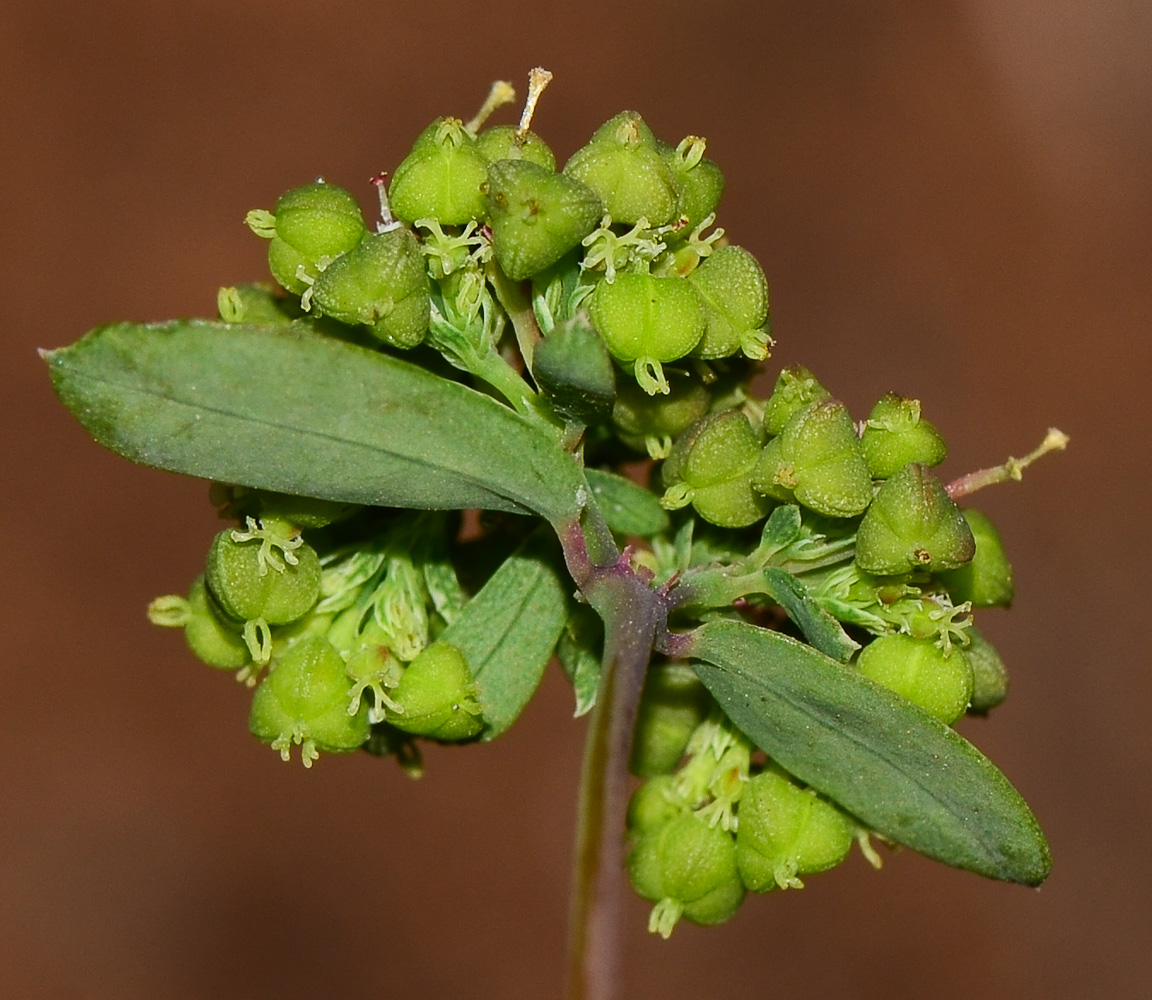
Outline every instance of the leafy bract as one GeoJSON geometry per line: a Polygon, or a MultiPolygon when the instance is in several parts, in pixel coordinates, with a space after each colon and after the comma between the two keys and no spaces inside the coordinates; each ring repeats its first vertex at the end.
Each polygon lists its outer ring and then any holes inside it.
{"type": "Polygon", "coordinates": [[[656,496],[626,477],[610,472],[589,468],[584,473],[601,512],[610,529],[621,534],[649,537],[668,530],[670,523],[668,515],[656,496]]]}
{"type": "Polygon", "coordinates": [[[301,325],[272,326],[229,324],[193,320],[154,324],[119,323],[99,328],[72,346],[45,353],[56,392],[81,423],[101,443],[134,461],[189,475],[298,495],[366,504],[433,509],[484,508],[542,515],[554,523],[573,518],[583,504],[586,486],[578,466],[543,426],[535,425],[489,397],[402,360],[312,332],[301,325]]]}
{"type": "Polygon", "coordinates": [[[567,589],[555,567],[559,551],[555,537],[543,526],[528,537],[499,567],[439,638],[455,644],[464,654],[475,677],[486,726],[479,738],[486,741],[496,738],[510,727],[535,693],[568,617],[567,589]]]}
{"type": "Polygon", "coordinates": [[[1043,881],[1050,869],[1050,851],[1035,817],[1002,773],[970,743],[923,711],[808,646],[780,634],[741,622],[717,619],[691,634],[686,648],[700,677],[732,720],[774,760],[884,836],[945,863],[994,878],[1034,885],[1043,881]]]}

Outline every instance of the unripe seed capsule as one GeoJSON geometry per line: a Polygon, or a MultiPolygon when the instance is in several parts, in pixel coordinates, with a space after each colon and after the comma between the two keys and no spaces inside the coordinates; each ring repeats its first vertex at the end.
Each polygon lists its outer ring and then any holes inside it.
{"type": "Polygon", "coordinates": [[[902,634],[889,634],[875,639],[860,652],[857,665],[862,675],[892,690],[949,726],[966,711],[973,693],[973,671],[964,653],[954,644],[947,653],[935,642],[902,634]]]}
{"type": "Polygon", "coordinates": [[[348,712],[350,682],[341,656],[324,638],[314,637],[295,644],[278,660],[254,694],[248,725],[255,736],[275,748],[286,761],[292,744],[301,744],[303,764],[308,768],[320,751],[341,752],[356,749],[368,739],[370,732],[366,703],[350,716],[348,712]]]}
{"type": "Polygon", "coordinates": [[[188,598],[189,616],[184,626],[184,635],[190,649],[202,662],[216,669],[233,670],[245,666],[251,659],[249,650],[240,633],[219,619],[209,600],[202,575],[193,582],[188,598]]]}
{"type": "Polygon", "coordinates": [[[517,281],[536,275],[557,262],[595,228],[602,214],[600,200],[592,190],[575,178],[554,172],[526,160],[505,159],[495,162],[488,168],[487,197],[494,256],[508,277],[517,281]]]}
{"type": "Polygon", "coordinates": [[[592,321],[615,358],[632,366],[638,382],[649,394],[667,393],[669,388],[661,365],[684,358],[698,343],[704,331],[705,322],[703,305],[689,283],[678,277],[657,277],[650,274],[618,274],[613,282],[601,281],[592,295],[589,308],[592,321]]]}
{"type": "Polygon", "coordinates": [[[856,563],[864,572],[884,576],[903,575],[919,567],[934,572],[955,569],[972,559],[975,549],[973,534],[965,519],[942,485],[925,466],[911,462],[883,484],[864,516],[857,532],[856,563]]]}
{"type": "Polygon", "coordinates": [[[460,741],[476,736],[484,726],[481,707],[477,698],[475,683],[466,659],[458,647],[444,641],[437,641],[425,648],[405,669],[391,696],[395,709],[386,706],[386,720],[396,727],[411,733],[439,740],[460,741]]]}
{"type": "Polygon", "coordinates": [[[703,157],[705,140],[696,136],[687,136],[676,148],[663,143],[658,144],[661,155],[671,171],[680,195],[679,208],[678,231],[685,234],[693,231],[707,216],[715,211],[723,192],[725,181],[720,168],[711,160],[703,157]]]}
{"type": "Polygon", "coordinates": [[[633,381],[625,380],[619,386],[612,414],[613,421],[623,442],[637,451],[646,451],[654,459],[668,458],[674,440],[708,412],[712,401],[712,393],[699,377],[693,374],[671,371],[667,375],[670,392],[666,395],[649,395],[633,381]]]}
{"type": "Polygon", "coordinates": [[[212,543],[206,564],[205,580],[211,595],[225,614],[239,621],[263,620],[269,625],[283,624],[294,621],[308,612],[315,603],[319,594],[321,567],[315,550],[305,543],[289,548],[295,563],[287,562],[286,557],[269,555],[265,547],[266,540],[257,536],[239,542],[231,529],[219,533],[212,543]]]}
{"type": "Polygon", "coordinates": [[[576,178],[595,191],[614,222],[632,225],[644,218],[650,226],[660,226],[675,222],[679,214],[679,192],[672,172],[662,156],[654,136],[639,114],[625,110],[600,127],[586,146],[577,151],[564,167],[564,173],[576,178]]]}
{"type": "Polygon", "coordinates": [[[482,187],[487,180],[487,159],[476,149],[476,141],[465,129],[460,119],[440,118],[433,122],[420,134],[408,155],[396,169],[389,192],[389,203],[395,216],[410,224],[418,219],[434,218],[442,225],[463,225],[471,220],[483,218],[487,209],[482,187]]]}
{"type": "Polygon", "coordinates": [[[947,456],[947,446],[935,426],[921,417],[920,401],[889,393],[876,403],[870,415],[861,439],[861,444],[873,478],[888,479],[911,461],[930,467],[938,466],[947,456]]]}
{"type": "Polygon", "coordinates": [[[706,324],[704,335],[692,355],[708,360],[728,357],[742,350],[747,356],[761,361],[768,355],[768,335],[764,329],[768,316],[768,287],[763,271],[753,255],[741,247],[730,244],[713,253],[688,275],[688,279],[701,298],[705,306],[706,324]]]}
{"type": "Polygon", "coordinates": [[[377,338],[398,348],[409,349],[421,342],[429,326],[430,302],[428,283],[423,257],[415,237],[406,228],[396,228],[383,233],[369,235],[358,247],[333,262],[317,279],[311,300],[317,311],[345,323],[368,325],[377,338]]]}
{"type": "Polygon", "coordinates": [[[700,517],[722,527],[744,527],[757,521],[767,513],[773,503],[756,494],[751,487],[751,477],[760,453],[759,442],[746,417],[739,410],[728,410],[708,415],[698,422],[678,440],[662,469],[663,481],[668,490],[661,502],[671,509],[691,502],[700,517]]]}
{"type": "Polygon", "coordinates": [[[822,386],[811,372],[802,365],[788,366],[780,372],[772,394],[769,398],[765,407],[763,428],[766,435],[778,435],[792,415],[811,403],[829,396],[829,392],[822,386]]]}
{"type": "Polygon", "coordinates": [[[768,496],[786,502],[795,499],[811,509],[831,517],[851,517],[861,514],[872,500],[872,482],[851,418],[843,404],[830,398],[823,398],[795,412],[778,435],[765,446],[752,478],[752,487],[768,496]]]}
{"type": "Polygon", "coordinates": [[[668,938],[681,915],[700,925],[714,925],[730,919],[743,901],[744,889],[737,869],[734,838],[719,827],[711,827],[689,812],[644,832],[632,850],[628,863],[630,878],[636,893],[656,904],[649,922],[649,930],[668,938]]]}
{"type": "Polygon", "coordinates": [[[1012,570],[996,528],[986,516],[972,508],[963,511],[964,518],[972,532],[976,551],[971,562],[957,569],[937,575],[955,602],[970,601],[974,607],[1009,606],[1015,593],[1012,570]]]}
{"type": "Polygon", "coordinates": [[[968,711],[973,714],[985,714],[1003,702],[1008,694],[1009,681],[1006,667],[995,648],[973,627],[968,632],[970,642],[965,652],[973,673],[973,692],[968,711]]]}
{"type": "Polygon", "coordinates": [[[823,872],[840,864],[848,854],[853,840],[852,829],[843,812],[811,790],[802,787],[783,771],[773,766],[751,778],[744,789],[739,808],[739,824],[736,840],[736,860],[744,886],[753,891],[765,892],[780,888],[801,888],[798,876],[823,872]]]}
{"type": "Polygon", "coordinates": [[[500,125],[486,129],[477,136],[476,143],[477,151],[491,164],[501,160],[521,160],[538,165],[550,172],[556,172],[556,161],[553,152],[544,140],[536,132],[529,130],[521,133],[518,127],[513,125],[500,125]]]}
{"type": "Polygon", "coordinates": [[[640,778],[672,773],[681,761],[692,733],[707,715],[711,702],[710,696],[691,668],[681,663],[659,662],[650,666],[645,681],[634,731],[629,769],[640,778]]]}
{"type": "Polygon", "coordinates": [[[630,834],[636,837],[661,826],[679,815],[688,812],[689,806],[675,789],[676,777],[671,774],[663,774],[646,781],[638,787],[630,799],[627,815],[627,826],[630,834]]]}
{"type": "Polygon", "coordinates": [[[351,194],[337,185],[318,181],[286,192],[277,203],[274,214],[274,233],[269,249],[269,265],[274,278],[287,290],[298,295],[306,291],[309,283],[301,277],[302,273],[314,279],[322,266],[358,245],[365,235],[366,230],[359,206],[351,194]]]}

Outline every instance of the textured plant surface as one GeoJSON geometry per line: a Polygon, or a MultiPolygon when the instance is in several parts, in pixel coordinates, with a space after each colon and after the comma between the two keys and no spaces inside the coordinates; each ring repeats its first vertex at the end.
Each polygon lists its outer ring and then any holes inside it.
{"type": "Polygon", "coordinates": [[[783,369],[766,400],[749,388],[770,350],[768,286],[756,258],[713,226],[725,179],[696,135],[665,145],[633,111],[611,118],[562,168],[529,123],[549,74],[534,70],[520,125],[483,126],[512,89],[499,83],[475,119],[436,119],[390,176],[374,178],[382,217],[369,227],[354,196],[323,180],[294,189],[246,221],[266,245],[275,286],[240,285],[219,291],[217,319],[105,326],[46,358],[57,394],[97,440],[134,461],[213,480],[212,500],[226,520],[188,594],[157,598],[148,610],[155,624],[181,628],[197,657],[252,687],[251,731],[286,759],[365,750],[421,774],[420,742],[483,743],[504,734],[522,712],[554,657],[573,683],[577,716],[590,713],[578,833],[570,995],[609,998],[617,979],[616,913],[624,872],[653,907],[649,928],[667,937],[681,918],[708,925],[730,919],[746,893],[789,889],[841,862],[855,843],[878,866],[874,838],[992,878],[1036,886],[1049,873],[1049,848],[1029,808],[997,768],[950,726],[966,712],[987,713],[1005,698],[1008,677],[996,652],[972,625],[975,608],[1010,604],[1013,576],[997,531],[984,515],[956,504],[981,487],[1017,477],[1030,461],[1067,440],[1055,430],[1033,454],[944,483],[933,474],[947,447],[916,401],[889,393],[858,423],[807,369],[783,369]],[[628,804],[629,770],[642,780],[628,804]]]}

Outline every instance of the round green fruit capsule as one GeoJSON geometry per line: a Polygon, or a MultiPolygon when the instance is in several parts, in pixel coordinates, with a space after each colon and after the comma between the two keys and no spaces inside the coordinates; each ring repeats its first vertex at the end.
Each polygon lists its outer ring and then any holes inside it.
{"type": "Polygon", "coordinates": [[[614,222],[633,226],[643,218],[650,227],[674,223],[679,215],[680,198],[675,179],[651,131],[636,112],[624,111],[600,127],[586,146],[577,151],[564,167],[564,173],[581,181],[596,193],[614,222]]]}
{"type": "Polygon", "coordinates": [[[955,602],[970,601],[974,607],[1010,606],[1014,595],[1014,585],[1012,569],[1006,555],[998,532],[990,520],[979,511],[968,509],[963,511],[963,516],[973,535],[976,551],[969,563],[957,569],[939,574],[939,578],[955,602]]]}
{"type": "Polygon", "coordinates": [[[870,415],[861,438],[861,443],[872,477],[886,480],[912,461],[932,468],[941,463],[947,455],[946,444],[934,425],[922,418],[920,402],[889,393],[876,403],[870,415]]]}
{"type": "Polygon", "coordinates": [[[739,823],[736,841],[736,860],[743,883],[751,891],[765,892],[780,888],[802,888],[799,876],[823,872],[840,864],[848,854],[853,840],[852,827],[842,812],[812,790],[802,787],[784,772],[773,766],[752,777],[746,785],[739,806],[739,823]]]}
{"type": "MultiPolygon", "coordinates": [[[[264,620],[268,625],[285,624],[299,619],[311,609],[319,595],[321,568],[315,549],[305,543],[280,548],[270,542],[271,529],[264,528],[265,535],[254,534],[248,539],[236,540],[245,533],[225,529],[216,536],[209,551],[205,575],[208,590],[224,614],[239,621],[264,620]]],[[[296,541],[286,537],[283,542],[296,541]]]]}
{"type": "Polygon", "coordinates": [[[601,201],[592,190],[575,178],[554,172],[526,160],[505,159],[493,163],[488,169],[487,195],[494,257],[509,278],[519,281],[537,274],[556,263],[596,227],[602,213],[601,201]]]}
{"type": "Polygon", "coordinates": [[[458,741],[470,739],[482,730],[484,723],[474,680],[466,659],[459,648],[445,641],[437,641],[425,648],[405,669],[390,696],[395,708],[386,707],[386,719],[392,725],[407,732],[439,740],[458,741]]]}
{"type": "Polygon", "coordinates": [[[758,491],[774,499],[787,502],[795,499],[808,508],[830,517],[851,517],[861,514],[872,501],[872,482],[851,417],[842,403],[827,397],[809,404],[792,414],[778,436],[768,442],[758,460],[751,484],[758,491]]]}
{"type": "Polygon", "coordinates": [[[690,284],[679,277],[660,277],[641,273],[617,274],[614,282],[600,281],[591,297],[589,309],[592,321],[613,356],[619,361],[632,366],[638,383],[650,394],[666,393],[670,390],[661,364],[676,361],[690,353],[703,335],[705,322],[703,305],[690,284]]]}
{"type": "Polygon", "coordinates": [[[304,765],[309,767],[320,751],[336,752],[351,751],[362,745],[370,736],[367,705],[363,703],[353,715],[348,713],[350,685],[340,654],[322,637],[314,637],[297,642],[278,660],[255,692],[249,718],[249,727],[253,734],[279,751],[286,761],[292,744],[300,744],[304,765]]]}
{"type": "Polygon", "coordinates": [[[523,132],[515,125],[499,125],[484,130],[476,138],[476,149],[490,164],[502,160],[521,160],[538,165],[550,172],[556,172],[556,162],[554,154],[545,141],[531,129],[523,132]]]}
{"type": "Polygon", "coordinates": [[[671,773],[680,763],[692,733],[705,718],[711,705],[711,697],[692,669],[683,663],[657,662],[650,666],[645,680],[633,736],[630,764],[632,773],[642,778],[671,773]]]}
{"type": "Polygon", "coordinates": [[[857,532],[856,563],[865,572],[881,576],[903,575],[915,569],[927,569],[933,572],[956,569],[972,559],[975,549],[973,534],[964,517],[948,495],[944,487],[926,467],[917,463],[909,463],[883,484],[866,512],[857,532]]]}
{"type": "Polygon", "coordinates": [[[418,243],[410,231],[402,227],[367,236],[360,245],[335,261],[316,279],[311,302],[319,312],[347,324],[366,324],[380,340],[402,349],[414,347],[421,342],[429,326],[430,304],[428,281],[423,257],[418,243]]]}
{"type": "Polygon", "coordinates": [[[184,635],[190,649],[202,662],[214,668],[224,670],[234,670],[249,664],[251,657],[248,646],[238,631],[220,618],[213,608],[206,591],[202,575],[193,582],[188,598],[189,614],[184,626],[184,635]]]}
{"type": "Polygon", "coordinates": [[[715,211],[724,190],[724,177],[719,167],[711,160],[703,157],[706,144],[704,139],[696,136],[687,136],[676,148],[660,142],[659,147],[661,155],[671,171],[680,195],[679,208],[678,231],[685,234],[690,233],[704,221],[706,217],[715,211]]]}
{"type": "Polygon", "coordinates": [[[873,640],[858,655],[858,668],[862,675],[895,692],[949,726],[966,711],[973,694],[973,671],[966,656],[956,645],[952,645],[947,653],[935,642],[902,634],[889,634],[873,640]]]}
{"type": "Polygon", "coordinates": [[[289,191],[278,200],[274,213],[274,234],[269,249],[269,266],[274,277],[286,290],[299,295],[306,291],[309,283],[303,276],[314,279],[323,266],[358,245],[367,232],[359,206],[351,193],[336,185],[318,181],[289,191]]]}
{"type": "Polygon", "coordinates": [[[754,360],[763,360],[768,355],[768,335],[764,328],[768,317],[768,287],[763,271],[753,255],[739,246],[729,245],[713,253],[687,276],[705,305],[706,323],[704,335],[693,352],[694,356],[710,360],[727,357],[741,351],[754,360]]]}
{"type": "Polygon", "coordinates": [[[732,836],[719,827],[711,827],[691,813],[685,813],[644,832],[632,850],[628,862],[629,876],[635,891],[642,897],[656,904],[649,922],[649,929],[668,938],[681,916],[700,925],[718,924],[732,918],[744,899],[744,888],[737,869],[735,844],[732,836]]]}
{"type": "Polygon", "coordinates": [[[712,399],[712,392],[696,374],[672,371],[667,373],[669,394],[652,396],[633,381],[625,381],[619,386],[612,413],[612,419],[622,441],[637,451],[646,451],[654,459],[665,459],[672,449],[673,441],[710,410],[712,399]]]}
{"type": "Polygon", "coordinates": [[[488,162],[476,147],[476,140],[465,129],[461,120],[441,117],[428,126],[417,139],[411,151],[396,169],[389,192],[390,207],[395,216],[409,223],[431,217],[443,225],[463,225],[472,220],[484,218],[487,209],[483,186],[486,182],[488,162]]]}
{"type": "Polygon", "coordinates": [[[973,673],[973,690],[968,712],[975,714],[985,714],[1003,702],[1007,696],[1009,681],[1006,667],[995,648],[973,627],[967,631],[970,642],[965,652],[973,673]]]}
{"type": "Polygon", "coordinates": [[[627,815],[627,826],[631,836],[638,836],[661,826],[680,815],[688,811],[688,806],[675,788],[676,777],[671,774],[664,774],[646,781],[638,787],[630,799],[627,815]]]}
{"type": "Polygon", "coordinates": [[[746,417],[738,410],[727,410],[708,415],[698,422],[677,441],[662,469],[663,482],[668,489],[661,502],[668,508],[676,508],[690,502],[698,514],[706,520],[721,527],[738,528],[753,524],[767,513],[772,503],[753,492],[750,479],[760,454],[759,441],[746,417]]]}
{"type": "Polygon", "coordinates": [[[782,369],[765,407],[763,430],[765,434],[771,436],[780,434],[788,420],[798,411],[810,404],[831,395],[805,366],[796,365],[782,369]]]}

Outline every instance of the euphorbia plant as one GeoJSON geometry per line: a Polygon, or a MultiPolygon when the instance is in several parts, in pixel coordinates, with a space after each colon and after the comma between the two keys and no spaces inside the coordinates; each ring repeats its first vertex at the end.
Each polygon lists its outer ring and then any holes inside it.
{"type": "Polygon", "coordinates": [[[965,712],[989,712],[1007,693],[1002,661],[972,626],[974,609],[1012,600],[1011,571],[995,529],[984,515],[956,503],[1066,441],[1054,430],[1032,455],[944,483],[933,473],[947,449],[917,401],[887,394],[859,425],[806,368],[784,369],[766,400],[750,387],[769,351],[767,282],[753,255],[713,228],[724,179],[697,136],[666,145],[630,110],[610,119],[562,168],[529,121],[548,74],[535,70],[520,125],[483,127],[512,89],[499,83],[476,118],[434,120],[391,175],[375,178],[381,219],[368,226],[353,195],[324,180],[300,186],[248,217],[278,286],[240,285],[219,291],[217,319],[105,326],[46,357],[57,394],[97,440],[130,459],[213,481],[211,498],[227,520],[188,594],[158,598],[148,609],[154,623],[181,627],[195,656],[252,687],[251,731],[287,759],[363,749],[421,773],[420,740],[478,744],[500,737],[518,718],[554,657],[574,684],[577,715],[591,714],[580,797],[570,995],[608,998],[615,982],[618,894],[626,870],[637,892],[654,904],[649,928],[667,936],[680,918],[711,925],[731,918],[747,892],[786,889],[841,862],[855,843],[875,862],[872,836],[992,878],[1036,886],[1049,872],[1049,849],[1031,811],[1000,772],[950,726],[965,712]],[[629,767],[641,781],[629,804],[629,767]]]}

